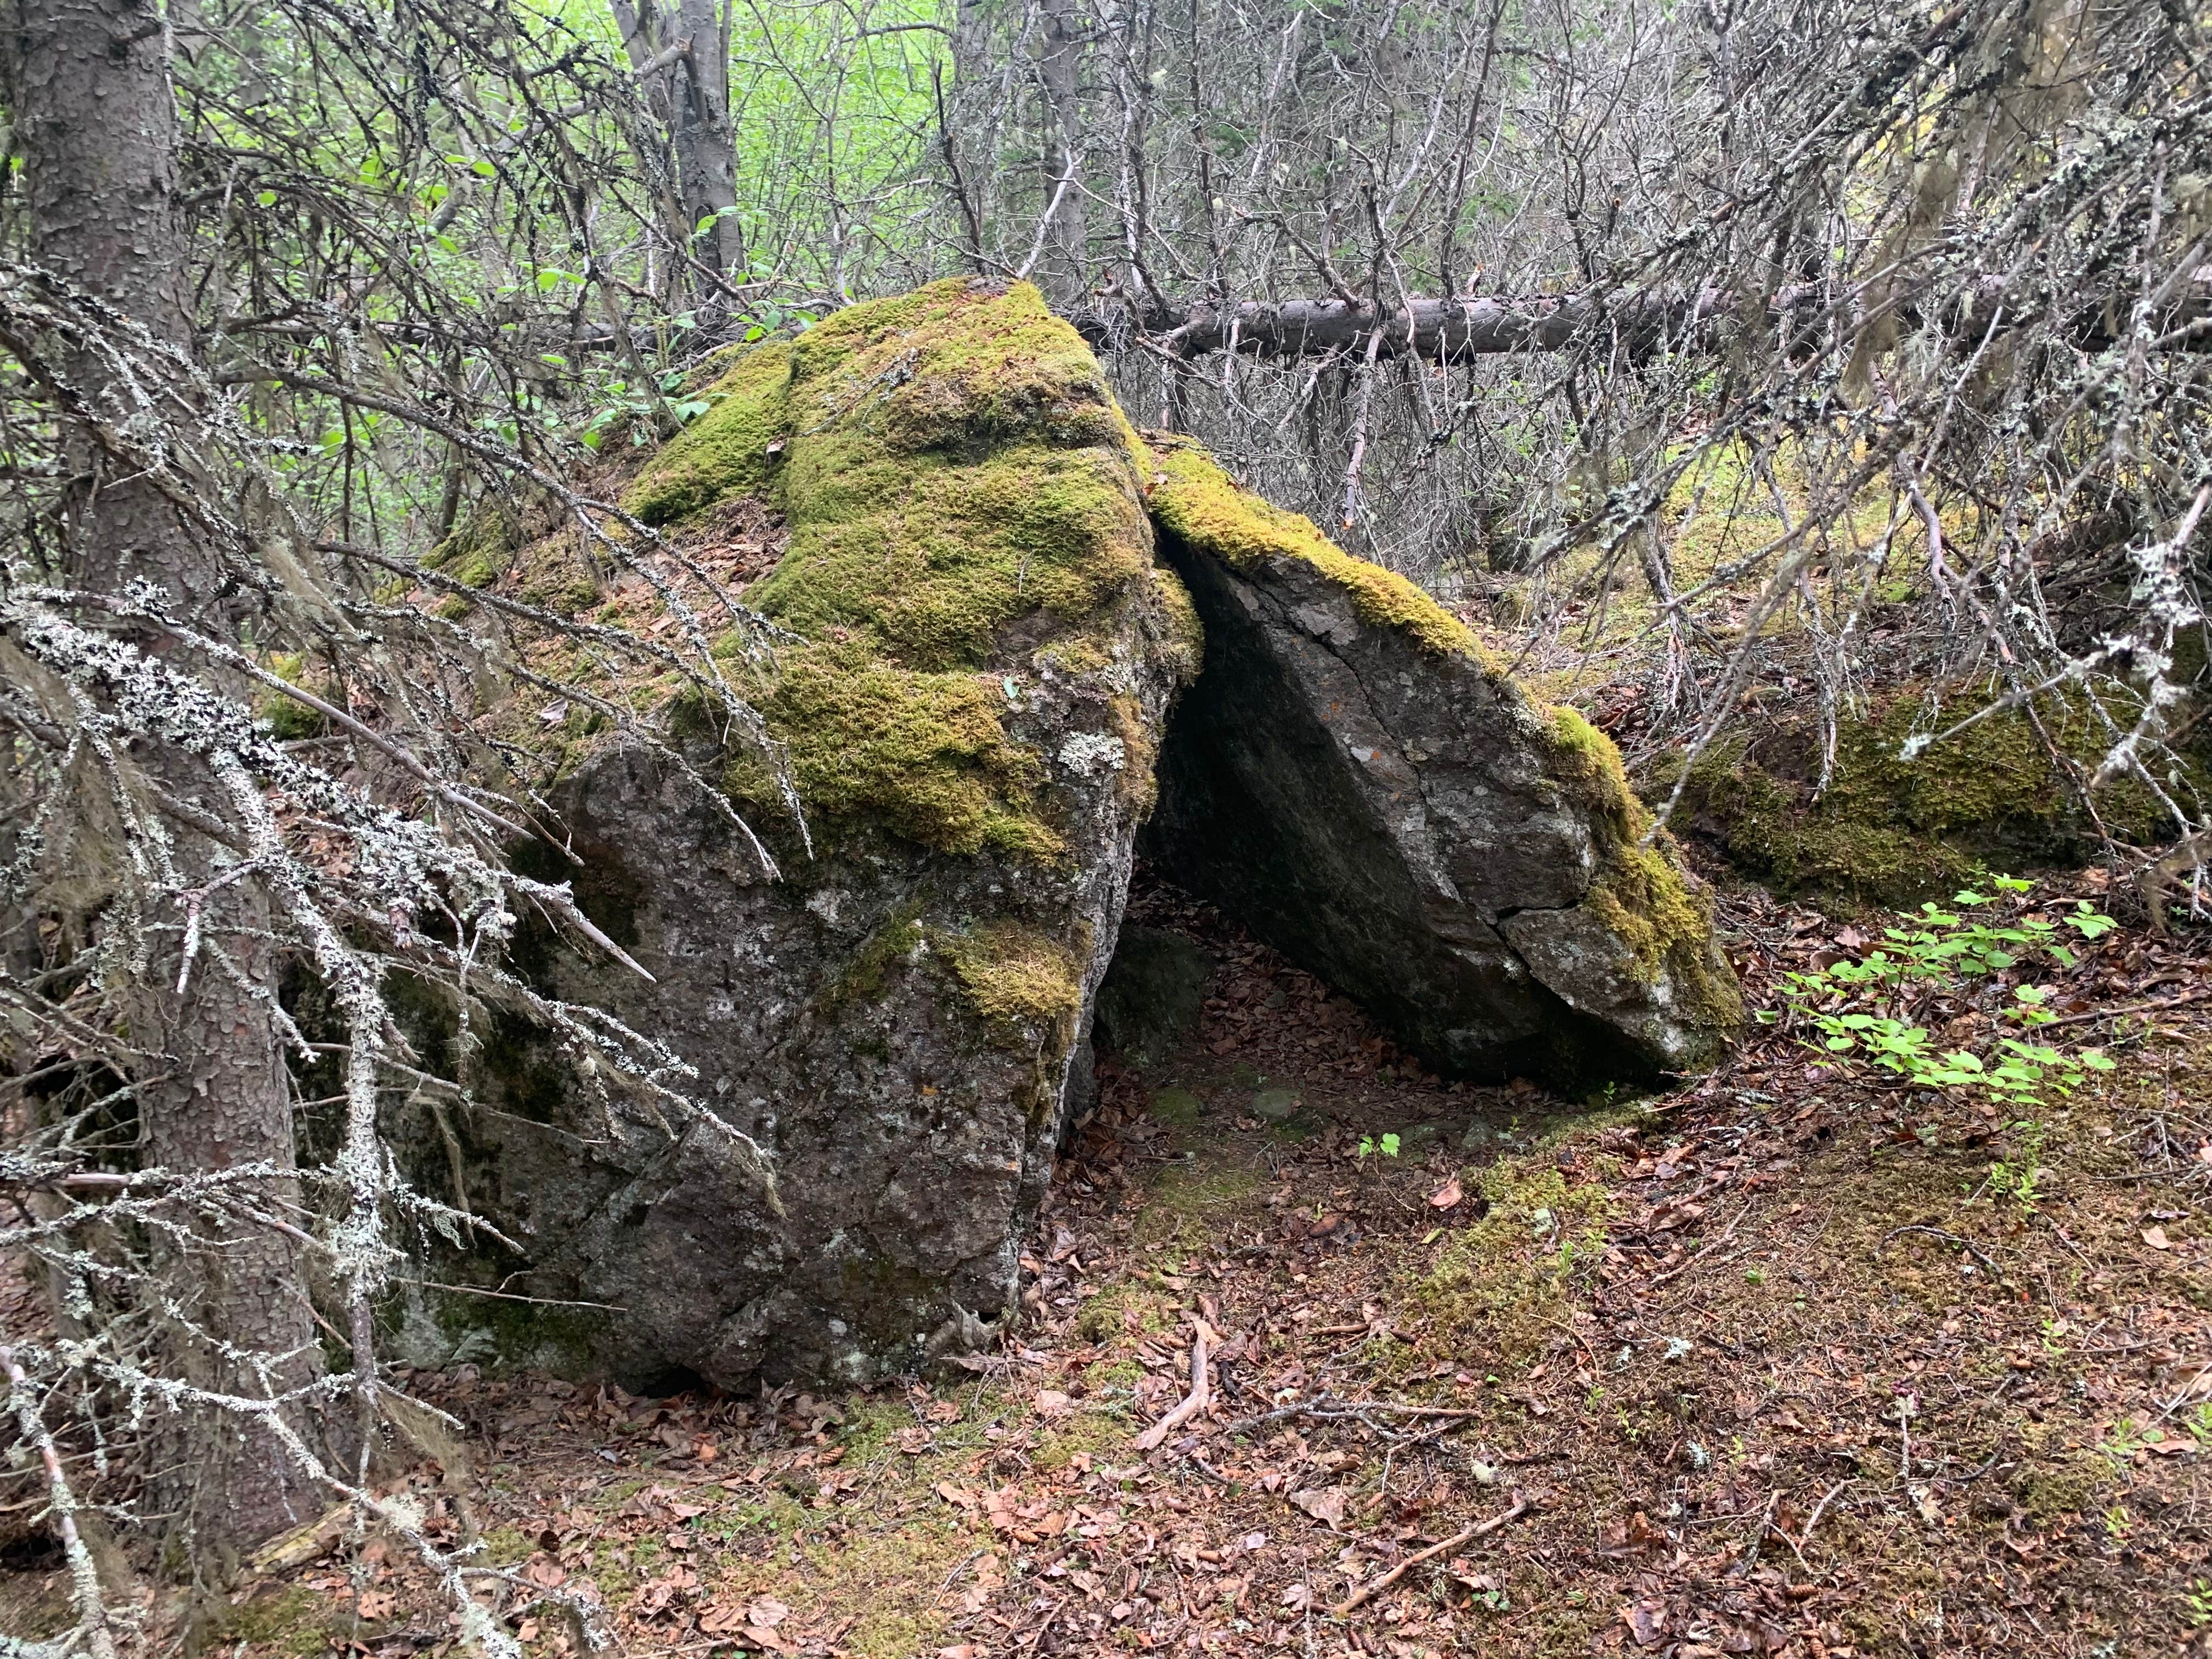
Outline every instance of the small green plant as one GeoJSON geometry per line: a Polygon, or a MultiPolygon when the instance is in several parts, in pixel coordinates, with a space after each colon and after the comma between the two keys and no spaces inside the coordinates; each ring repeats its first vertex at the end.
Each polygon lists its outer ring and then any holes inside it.
{"type": "Polygon", "coordinates": [[[2098,1447],[2099,1451],[2117,1467],[2130,1462],[2136,1452],[2151,1443],[2143,1430],[2130,1418],[2122,1418],[2098,1447]]]}
{"type": "Polygon", "coordinates": [[[1378,1140],[1364,1135],[1358,1144],[1356,1153],[1358,1159],[1364,1161],[1375,1155],[1394,1158],[1399,1158],[1401,1145],[1401,1137],[1395,1133],[1384,1133],[1378,1140]]]}
{"type": "Polygon", "coordinates": [[[611,427],[623,421],[629,422],[632,446],[641,447],[653,440],[657,424],[665,422],[672,428],[684,426],[713,406],[707,398],[676,397],[686,376],[680,371],[662,374],[656,385],[635,386],[620,380],[610,382],[605,390],[611,400],[603,405],[584,428],[581,440],[589,448],[599,449],[611,427]]]}
{"type": "Polygon", "coordinates": [[[2046,1127],[2039,1120],[2021,1120],[2006,1126],[2020,1137],[2014,1156],[1992,1164],[1986,1188],[1999,1197],[2008,1197],[2016,1201],[2023,1212],[2033,1212],[2039,1207],[2041,1194],[2038,1184],[2046,1139],[2046,1127]]]}
{"type": "Polygon", "coordinates": [[[2201,1627],[2212,1624],[2212,1587],[2204,1579],[2197,1579],[2183,1594],[2183,1605],[2185,1613],[2191,1626],[2201,1627]]]}
{"type": "Polygon", "coordinates": [[[2032,1032],[2056,1019],[2042,987],[2014,982],[1996,1018],[2020,1034],[2001,1036],[1983,1051],[1940,1048],[1925,1018],[1935,1000],[1984,1001],[1999,981],[2047,963],[2066,969],[2077,964],[2076,945],[2095,941],[2118,924],[2084,901],[2056,917],[2040,913],[2002,914],[2003,908],[2033,887],[2027,881],[1997,875],[1990,879],[1993,894],[1968,890],[1955,894],[1953,910],[1929,902],[1884,931],[1883,943],[1860,958],[1784,975],[1784,1011],[1761,1013],[1769,1023],[1792,1018],[1813,1032],[1811,1046],[1842,1064],[1866,1064],[1924,1090],[1978,1089],[2006,1105],[2032,1108],[2075,1090],[2088,1073],[2112,1069],[2111,1060],[2097,1049],[2068,1050],[2033,1040],[2032,1032]]]}

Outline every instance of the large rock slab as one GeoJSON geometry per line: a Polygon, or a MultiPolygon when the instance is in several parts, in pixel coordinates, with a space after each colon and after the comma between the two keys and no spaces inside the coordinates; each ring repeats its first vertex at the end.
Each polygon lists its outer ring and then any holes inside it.
{"type": "Polygon", "coordinates": [[[1644,844],[1650,820],[1627,789],[1613,744],[1570,711],[1536,707],[1460,623],[1407,581],[1341,552],[1303,520],[1242,490],[1195,447],[1159,439],[1149,497],[1166,556],[1184,579],[1206,629],[1205,669],[1176,715],[1160,760],[1160,804],[1142,844],[1170,878],[1237,915],[1256,933],[1361,1003],[1434,1067],[1473,1077],[1538,1074],[1577,1085],[1691,1068],[1708,1060],[1743,1012],[1733,975],[1714,945],[1709,907],[1688,884],[1663,836],[1644,844]]]}
{"type": "MultiPolygon", "coordinates": [[[[765,498],[785,515],[788,549],[747,599],[793,634],[755,699],[805,803],[812,849],[803,846],[758,751],[721,747],[703,710],[672,708],[673,753],[611,738],[583,749],[552,798],[584,871],[541,848],[522,851],[532,874],[575,878],[580,903],[653,978],[550,946],[527,964],[545,992],[602,1009],[668,1044],[696,1071],[697,1113],[677,1113],[544,1048],[520,1021],[498,1024],[473,1070],[481,1109],[459,1124],[471,1200],[516,1248],[483,1246],[474,1270],[512,1291],[596,1307],[513,1312],[496,1335],[507,1355],[645,1380],[680,1371],[732,1386],[756,1372],[854,1382],[978,1346],[1014,1303],[1020,1240],[1044,1188],[1070,1100],[1083,1086],[1083,1038],[1121,919],[1137,825],[1150,805],[1152,757],[1173,695],[1195,667],[1200,641],[1177,579],[1155,564],[1136,446],[1087,348],[1029,289],[952,283],[837,313],[805,336],[741,358],[717,388],[718,405],[658,455],[626,499],[642,518],[683,526],[739,494],[765,498]],[[703,775],[743,807],[783,867],[773,881],[703,775]]],[[[461,1300],[442,1316],[490,1322],[510,1304],[461,1300]]]]}
{"type": "MultiPolygon", "coordinates": [[[[1131,432],[1088,350],[1030,288],[957,281],[839,313],[794,341],[761,346],[728,364],[708,411],[653,458],[623,498],[630,513],[708,543],[738,517],[781,514],[782,553],[744,598],[788,633],[769,665],[729,649],[772,745],[732,741],[712,703],[671,682],[658,708],[659,741],[581,729],[570,711],[550,803],[565,842],[516,848],[526,874],[573,884],[583,911],[652,978],[531,932],[514,958],[535,988],[666,1043],[675,1063],[657,1080],[625,1074],[607,1050],[560,1054],[519,1014],[419,1018],[430,1071],[459,1066],[473,1103],[450,1110],[433,1090],[410,1102],[419,1178],[483,1216],[444,1277],[497,1291],[416,1309],[401,1346],[425,1361],[480,1353],[645,1384],[686,1374],[732,1387],[753,1375],[860,1382],[982,1345],[1015,1305],[1020,1247],[1089,1078],[1092,1016],[1121,927],[1139,830],[1166,785],[1153,846],[1170,872],[1367,1005],[1439,1067],[1601,1079],[1695,1064],[1737,1012],[1705,913],[1662,843],[1648,848],[1610,744],[1568,714],[1536,708],[1428,598],[1232,486],[1202,453],[1131,432]],[[786,777],[805,808],[805,836],[787,811],[786,777]],[[733,804],[781,866],[772,875],[733,804]],[[1204,653],[1206,676],[1169,722],[1204,653]]],[[[548,538],[498,579],[605,625],[660,629],[667,615],[600,592],[548,538]]],[[[1113,1033],[1143,1058],[1171,1046],[1197,986],[1188,970],[1162,996],[1138,965],[1113,1033]]],[[[517,709],[513,742],[551,744],[548,711],[517,709]]]]}

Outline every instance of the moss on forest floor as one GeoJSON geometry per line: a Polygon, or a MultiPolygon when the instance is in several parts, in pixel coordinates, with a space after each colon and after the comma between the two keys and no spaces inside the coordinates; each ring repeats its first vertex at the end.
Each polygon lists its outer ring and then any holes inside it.
{"type": "MultiPolygon", "coordinates": [[[[1821,732],[1815,715],[1751,715],[1693,765],[1673,824],[1723,854],[1735,869],[1781,893],[1814,892],[1864,904],[1894,905],[1949,894],[1988,864],[2004,869],[2064,867],[2094,855],[2097,820],[2124,842],[2156,842],[2172,833],[2166,808],[2142,784],[2126,779],[2096,793],[2096,819],[2081,806],[2081,787],[2113,738],[2078,699],[2048,698],[2035,723],[2020,711],[2002,712],[1905,759],[1908,738],[1949,725],[1909,689],[1867,716],[1839,723],[1830,781],[1820,790],[1821,732]]],[[[1644,791],[1656,806],[1668,799],[1682,773],[1678,756],[1662,756],[1650,769],[1644,791]]]]}
{"type": "MultiPolygon", "coordinates": [[[[2212,1410],[2160,1411],[2203,1369],[2212,1261],[2193,1150],[2169,1155],[2180,1102],[2212,1083],[2212,1024],[2148,1036],[2109,1079],[2025,1123],[1965,1100],[1914,1100],[1810,1067],[1814,1056],[1772,1036],[1741,1053],[1716,1083],[1593,1113],[1522,1087],[1443,1086],[1314,1000],[1303,975],[1235,936],[1204,939],[1220,963],[1205,1024],[1188,1047],[1144,1077],[1106,1066],[1103,1102],[1031,1242],[1029,1314],[1020,1340],[977,1370],[856,1395],[641,1398],[526,1379],[416,1378],[474,1426],[493,1556],[598,1595],[631,1653],[673,1655],[736,1641],[756,1616],[798,1652],[1079,1654],[1144,1647],[1261,1656],[1306,1650],[1548,1656],[1622,1650],[1632,1624],[1722,1651],[1906,1656],[2003,1646],[2032,1620],[2063,1653],[2175,1651],[2197,1626],[2212,1553],[2186,1522],[2212,1443],[2212,1410]],[[1190,1333],[1210,1331],[1218,1407],[1150,1458],[1133,1439],[1188,1388],[1190,1333]],[[1340,1622],[1328,1609],[1422,1548],[1512,1510],[1515,1520],[1413,1569],[1340,1622]],[[1297,1090],[1304,1127],[1286,1133],[1246,1114],[1257,1089],[1297,1090]]],[[[2084,989],[2191,966],[2185,948],[2120,934],[2102,943],[2075,975],[2084,989]]],[[[255,1591],[246,1605],[333,1607],[349,1578],[334,1559],[255,1591]]],[[[368,1569],[401,1622],[435,1621],[435,1601],[386,1554],[368,1569]]],[[[1809,957],[1832,923],[1796,909],[1737,917],[1809,957]]],[[[562,1654],[559,1621],[520,1608],[508,1618],[532,1659],[562,1654]]],[[[246,1637],[243,1659],[284,1651],[274,1631],[246,1637]]],[[[1796,957],[1753,972],[1755,990],[1796,957]]]]}

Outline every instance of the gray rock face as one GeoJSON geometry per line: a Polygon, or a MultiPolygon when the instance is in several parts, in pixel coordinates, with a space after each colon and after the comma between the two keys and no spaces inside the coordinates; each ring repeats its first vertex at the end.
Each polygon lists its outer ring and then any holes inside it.
{"type": "Polygon", "coordinates": [[[528,874],[574,884],[580,907],[653,978],[534,935],[518,941],[517,965],[536,988],[657,1038],[676,1058],[661,1079],[626,1076],[601,1053],[556,1054],[519,1014],[422,1028],[471,1083],[475,1110],[412,1102],[418,1180],[484,1216],[449,1276],[567,1306],[475,1299],[436,1310],[446,1335],[507,1359],[643,1382],[683,1371],[732,1387],[752,1376],[863,1382],[978,1346],[1015,1304],[1019,1253],[1067,1121],[1091,1091],[1091,1029],[1136,1059],[1163,1058],[1195,1020],[1207,964],[1182,939],[1132,930],[1101,1012],[1140,827],[1162,788],[1152,849],[1167,872],[1366,1005],[1433,1064],[1467,1074],[1634,1075],[1695,1062],[1729,1020],[1734,988],[1673,866],[1636,845],[1633,809],[1605,739],[1538,712],[1431,601],[1230,486],[1202,457],[1138,444],[1083,345],[1030,289],[955,282],[838,313],[793,343],[739,361],[714,409],[658,455],[628,499],[675,524],[733,493],[767,497],[785,514],[787,550],[747,598],[793,631],[759,705],[811,815],[812,851],[802,850],[763,764],[669,709],[665,746],[605,733],[578,744],[550,798],[580,868],[545,844],[518,850],[528,874]],[[775,846],[783,875],[770,880],[728,811],[734,799],[775,846]],[[1170,727],[1169,711],[1199,663],[1198,615],[1207,623],[1205,676],[1170,727]]]}
{"type": "Polygon", "coordinates": [[[1187,938],[1175,933],[1132,924],[1122,927],[1110,967],[1097,997],[1095,1030],[1101,1042],[1123,1060],[1144,1069],[1164,1061],[1199,1026],[1206,984],[1213,965],[1205,952],[1187,938]]]}
{"type": "MultiPolygon", "coordinates": [[[[566,1081],[560,1058],[526,1047],[496,1054],[481,1090],[493,1110],[471,1125],[477,1202],[527,1255],[530,1294],[612,1304],[570,1358],[636,1379],[680,1369],[732,1387],[761,1368],[798,1377],[861,1381],[977,1346],[978,1324],[999,1321],[1015,1293],[1019,1240],[1048,1179],[1083,1030],[1125,899],[1136,811],[1109,785],[1066,780],[1066,809],[1088,856],[1061,872],[938,854],[887,836],[851,837],[796,879],[767,882],[723,817],[669,765],[623,746],[591,762],[562,793],[565,819],[592,870],[577,885],[581,902],[656,978],[652,985],[564,952],[541,966],[538,983],[653,1034],[698,1069],[690,1088],[712,1111],[690,1118],[612,1090],[603,1104],[566,1081]],[[993,973],[1042,981],[991,997],[993,973]]],[[[1073,695],[1031,719],[1056,731],[1095,712],[1073,695]]],[[[1170,686],[1164,674],[1152,689],[1156,719],[1170,686]]]]}
{"type": "MultiPolygon", "coordinates": [[[[758,698],[811,814],[811,852],[802,847],[763,763],[671,707],[667,748],[610,733],[583,744],[551,799],[582,869],[542,845],[519,853],[531,875],[574,882],[580,907],[653,978],[538,940],[517,962],[541,993],[599,1010],[667,1046],[682,1062],[656,1094],[592,1056],[551,1054],[522,1020],[500,1021],[465,1067],[482,1109],[420,1128],[425,1183],[446,1184],[439,1147],[451,1130],[455,1178],[512,1248],[477,1237],[474,1282],[584,1306],[507,1333],[505,1355],[640,1381],[679,1370],[733,1387],[754,1374],[857,1382],[978,1346],[1015,1303],[1020,1243],[1048,1181],[1065,1118],[1087,1086],[1087,1031],[1123,914],[1137,824],[1151,804],[1151,756],[1199,647],[1187,598],[1155,561],[1133,441],[1088,350],[1031,289],[954,283],[838,313],[776,356],[741,359],[717,408],[659,453],[632,495],[657,512],[700,511],[727,493],[769,492],[789,532],[780,565],[748,597],[795,633],[758,698]],[[714,783],[743,805],[782,866],[771,881],[714,783]]],[[[479,1321],[507,1305],[477,1299],[453,1312],[479,1321]]]]}
{"type": "Polygon", "coordinates": [[[1514,683],[1449,633],[1459,625],[1323,544],[1310,527],[1240,495],[1212,465],[1185,453],[1170,457],[1152,494],[1165,554],[1184,579],[1206,631],[1205,667],[1176,715],[1159,760],[1160,804],[1139,847],[1168,878],[1239,918],[1256,934],[1358,1001],[1431,1066],[1463,1076],[1542,1075],[1575,1085],[1686,1068],[1709,1059],[1741,1012],[1731,975],[1712,944],[1709,920],[1662,851],[1644,848],[1610,744],[1584,726],[1547,721],[1514,683]]]}

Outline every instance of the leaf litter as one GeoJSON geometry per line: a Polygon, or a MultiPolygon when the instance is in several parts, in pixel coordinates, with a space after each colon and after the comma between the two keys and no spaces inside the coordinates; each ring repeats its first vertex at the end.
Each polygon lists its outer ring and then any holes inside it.
{"type": "MultiPolygon", "coordinates": [[[[2117,932],[2047,988],[2122,1063],[2031,1122],[1957,1091],[1933,1096],[1832,1066],[1781,1029],[1754,1032],[1714,1074],[1639,1102],[1563,1103],[1529,1084],[1444,1084],[1400,1052],[1348,1003],[1200,904],[1153,885],[1132,914],[1194,936],[1218,961],[1198,1033],[1176,1059],[1146,1074],[1101,1060],[1101,1103],[1061,1169],[1023,1261],[1024,1327],[1003,1352],[968,1356],[948,1374],[832,1397],[782,1385],[738,1398],[695,1386],[656,1397],[459,1365],[404,1380],[467,1425],[471,1480],[427,1462],[398,1474],[440,1535],[599,1606],[624,1652],[978,1658],[1112,1652],[1782,1656],[2178,1650],[2212,1621],[2202,1482],[2212,1433],[2211,1114],[2201,1081],[2212,1037],[2187,993],[2212,981],[2202,941],[2117,932]],[[1191,1398],[1196,1342],[1205,1398],[1149,1455],[1136,1442],[1191,1398]],[[1247,1109],[1264,1088],[1295,1090],[1298,1115],[1277,1125],[1247,1109]],[[1203,1103],[1197,1121],[1165,1121],[1149,1108],[1166,1089],[1203,1103]],[[2142,1007],[2150,985],[2163,1006],[2114,1030],[2098,1009],[2142,1007]],[[2026,1164],[2033,1180],[1999,1187],[1991,1171],[2026,1164]]],[[[403,1553],[332,1530],[312,1558],[241,1586],[240,1604],[287,1617],[230,1623],[234,1656],[334,1651],[387,1658],[454,1650],[456,1625],[403,1553]]],[[[1723,914],[1753,1006],[1777,1006],[1779,978],[1863,945],[1862,922],[1736,892],[1723,914]]],[[[495,1609],[532,1656],[580,1655],[585,1631],[550,1606],[513,1595],[495,1609]]],[[[1989,1016],[1965,1005],[1942,1012],[1950,1041],[1989,1016]]],[[[2093,874],[2047,898],[2105,897],[2093,874]]]]}

